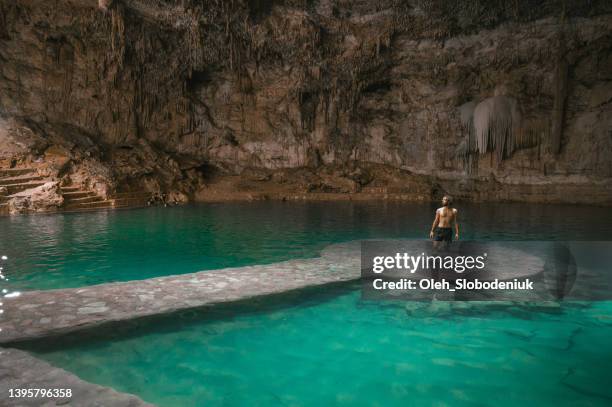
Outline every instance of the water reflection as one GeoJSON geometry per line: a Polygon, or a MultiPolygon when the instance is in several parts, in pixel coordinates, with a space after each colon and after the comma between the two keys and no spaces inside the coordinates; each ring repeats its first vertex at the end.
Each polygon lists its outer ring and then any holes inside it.
{"type": "MultiPolygon", "coordinates": [[[[14,261],[10,277],[18,289],[73,287],[115,281],[122,281],[226,267],[275,262],[283,259],[315,256],[327,244],[363,238],[426,238],[436,206],[428,204],[389,202],[368,203],[364,202],[305,203],[255,202],[193,205],[184,207],[121,211],[103,211],[92,213],[10,217],[0,218],[0,251],[10,256],[14,261]]],[[[612,220],[608,209],[595,207],[509,204],[464,204],[459,204],[462,239],[531,240],[606,240],[612,238],[612,220]]]]}

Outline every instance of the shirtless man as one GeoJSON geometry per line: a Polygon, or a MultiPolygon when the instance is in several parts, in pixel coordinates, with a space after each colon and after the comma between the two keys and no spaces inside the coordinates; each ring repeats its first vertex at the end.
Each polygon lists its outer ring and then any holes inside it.
{"type": "Polygon", "coordinates": [[[442,199],[442,207],[436,210],[436,214],[430,233],[430,238],[437,242],[445,242],[449,243],[452,242],[452,227],[454,222],[455,234],[455,240],[459,240],[459,228],[457,218],[457,209],[452,208],[452,197],[445,195],[442,199]]]}

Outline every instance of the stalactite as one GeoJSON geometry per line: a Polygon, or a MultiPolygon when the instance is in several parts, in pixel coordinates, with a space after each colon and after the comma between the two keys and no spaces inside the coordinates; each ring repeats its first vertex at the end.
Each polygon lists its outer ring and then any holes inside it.
{"type": "Polygon", "coordinates": [[[563,128],[565,112],[565,107],[567,95],[569,64],[565,57],[561,56],[557,61],[554,80],[555,87],[554,100],[554,105],[552,115],[552,131],[550,135],[550,149],[553,154],[559,154],[561,148],[561,144],[563,132],[563,128]]]}
{"type": "Polygon", "coordinates": [[[459,107],[462,129],[465,136],[463,141],[457,149],[456,155],[461,160],[466,171],[470,174],[477,166],[477,156],[492,153],[491,159],[495,156],[498,162],[511,156],[513,152],[520,149],[531,148],[542,145],[542,140],[548,139],[551,127],[548,118],[523,118],[516,100],[506,96],[496,96],[484,100],[477,105],[473,102],[469,102],[459,107]]]}
{"type": "Polygon", "coordinates": [[[201,32],[200,28],[199,19],[197,15],[192,18],[188,27],[187,34],[189,53],[191,68],[193,70],[199,71],[199,70],[203,69],[204,63],[204,52],[202,47],[201,32]]]}
{"type": "Polygon", "coordinates": [[[515,150],[539,146],[542,142],[542,140],[547,140],[550,136],[550,131],[551,127],[548,118],[534,118],[524,120],[522,125],[514,140],[514,148],[515,150]]]}
{"type": "Polygon", "coordinates": [[[9,15],[10,12],[14,13],[14,9],[18,6],[14,5],[4,3],[0,4],[0,39],[5,40],[10,40],[10,31],[13,30],[9,27],[9,23],[12,19],[14,21],[9,15]]]}
{"type": "Polygon", "coordinates": [[[230,70],[233,70],[234,66],[234,54],[233,56],[234,50],[232,36],[232,35],[230,32],[228,36],[229,54],[229,62],[230,70]]]}
{"type": "Polygon", "coordinates": [[[66,66],[64,73],[62,92],[61,99],[62,97],[62,108],[63,112],[68,113],[70,108],[70,103],[72,99],[70,96],[72,89],[72,85],[74,69],[74,51],[73,47],[69,44],[62,44],[59,52],[60,58],[62,65],[66,66]]]}
{"type": "MultiPolygon", "coordinates": [[[[53,42],[51,38],[45,38],[45,44],[43,58],[45,66],[46,65],[51,67],[58,62],[53,57],[54,52],[52,46],[53,46],[53,42]]],[[[42,77],[44,96],[45,109],[50,111],[50,105],[49,107],[51,96],[49,90],[48,75],[43,75],[42,77]]]]}
{"type": "Polygon", "coordinates": [[[126,44],[125,33],[125,22],[124,9],[122,4],[118,4],[111,9],[111,36],[110,40],[111,46],[111,60],[116,63],[119,70],[123,68],[123,66],[125,55],[126,44]]]}
{"type": "Polygon", "coordinates": [[[521,115],[516,100],[505,96],[494,96],[481,102],[475,107],[473,118],[475,138],[477,151],[482,154],[494,151],[499,161],[510,156],[513,152],[515,132],[519,130],[521,125],[521,115]]]}
{"type": "Polygon", "coordinates": [[[475,136],[473,115],[476,105],[476,101],[471,101],[464,104],[459,107],[461,122],[463,130],[466,136],[466,152],[471,153],[477,151],[475,136]]]}

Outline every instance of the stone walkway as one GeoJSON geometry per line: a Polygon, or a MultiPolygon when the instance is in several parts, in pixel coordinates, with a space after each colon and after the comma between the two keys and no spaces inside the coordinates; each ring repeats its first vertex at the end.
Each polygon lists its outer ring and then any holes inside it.
{"type": "Polygon", "coordinates": [[[1,406],[10,406],[88,406],[139,407],[152,405],[144,402],[136,396],[124,393],[120,393],[110,388],[83,381],[76,376],[62,369],[54,367],[44,361],[32,356],[25,352],[14,349],[0,349],[0,372],[1,406]],[[71,397],[58,398],[50,397],[33,397],[11,397],[9,392],[12,388],[14,393],[18,389],[66,389],[70,389],[71,397]]]}
{"type": "MultiPolygon", "coordinates": [[[[0,315],[0,345],[88,328],[104,323],[173,312],[178,310],[241,300],[299,289],[359,279],[361,263],[360,241],[329,246],[318,258],[292,260],[273,264],[231,268],[125,282],[105,284],[80,288],[22,292],[18,297],[2,298],[4,313],[0,315]]],[[[494,255],[489,257],[489,261],[497,271],[496,277],[518,277],[535,274],[542,269],[543,263],[541,259],[507,247],[491,245],[487,249],[494,255]]],[[[409,247],[413,253],[420,253],[424,247],[425,241],[394,241],[404,248],[409,247]]],[[[384,245],[393,245],[390,241],[384,245]]]]}
{"type": "Polygon", "coordinates": [[[124,320],[151,315],[167,313],[177,310],[245,299],[253,297],[278,293],[296,289],[358,279],[360,275],[359,245],[338,245],[324,251],[320,258],[285,261],[280,263],[207,271],[181,275],[69,289],[23,292],[17,297],[3,299],[3,313],[0,317],[0,343],[6,343],[68,332],[93,326],[108,322],[124,320]]]}
{"type": "MultiPolygon", "coordinates": [[[[109,322],[172,312],[177,310],[235,301],[309,287],[360,279],[361,275],[360,242],[328,246],[318,258],[286,261],[274,264],[232,268],[127,282],[105,284],[80,288],[23,292],[18,297],[2,298],[4,312],[0,317],[0,343],[10,343],[78,330],[109,322]]],[[[86,382],[71,374],[19,350],[0,348],[0,389],[6,406],[68,405],[73,406],[150,406],[135,396],[117,392],[111,389],[86,382]],[[15,399],[8,398],[8,390],[17,388],[30,389],[41,388],[48,389],[67,388],[72,389],[73,398],[57,399],[25,398],[15,399]]],[[[411,241],[408,245],[418,252],[422,243],[411,241]]],[[[512,273],[516,273],[516,260],[512,269],[512,273]]]]}

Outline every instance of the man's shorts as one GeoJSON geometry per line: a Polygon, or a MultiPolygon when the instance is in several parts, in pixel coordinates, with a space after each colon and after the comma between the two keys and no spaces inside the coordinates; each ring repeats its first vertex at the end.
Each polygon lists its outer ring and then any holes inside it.
{"type": "Polygon", "coordinates": [[[436,227],[434,233],[434,239],[435,241],[439,241],[452,242],[452,228],[446,228],[436,227]]]}

